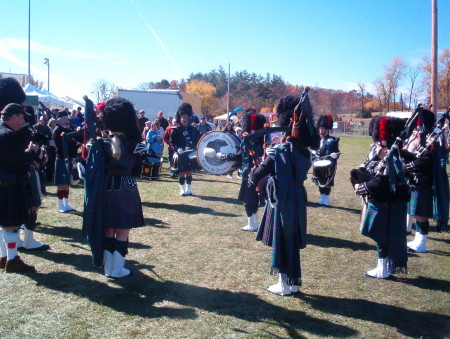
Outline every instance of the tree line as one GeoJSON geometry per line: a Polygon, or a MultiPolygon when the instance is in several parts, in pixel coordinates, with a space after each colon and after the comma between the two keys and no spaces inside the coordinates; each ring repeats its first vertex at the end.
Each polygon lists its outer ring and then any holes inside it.
{"type": "MultiPolygon", "coordinates": [[[[384,66],[384,73],[378,77],[371,83],[358,83],[355,89],[348,91],[312,87],[310,91],[310,98],[318,114],[355,114],[359,117],[369,117],[373,111],[385,113],[394,110],[409,110],[421,100],[425,103],[430,103],[431,69],[430,61],[424,57],[421,62],[414,65],[408,65],[401,57],[395,57],[390,64],[384,66]]],[[[239,106],[245,108],[252,107],[261,112],[274,112],[276,103],[280,97],[287,95],[300,94],[304,88],[303,84],[292,84],[285,82],[281,76],[269,73],[262,75],[242,70],[230,75],[230,109],[239,106]]],[[[191,73],[188,78],[180,81],[163,79],[158,82],[144,82],[137,85],[135,89],[141,90],[158,89],[176,89],[197,95],[202,99],[202,113],[208,116],[215,116],[226,113],[227,105],[228,75],[221,66],[217,69],[212,70],[206,73],[191,73]]],[[[438,70],[438,102],[441,109],[450,104],[450,49],[445,49],[439,57],[438,70]]],[[[99,102],[117,94],[117,86],[106,80],[98,80],[93,86],[99,102]]]]}

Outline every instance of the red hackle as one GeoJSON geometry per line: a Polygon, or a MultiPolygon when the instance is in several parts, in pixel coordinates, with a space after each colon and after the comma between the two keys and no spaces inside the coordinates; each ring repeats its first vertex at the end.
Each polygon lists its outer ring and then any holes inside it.
{"type": "Polygon", "coordinates": [[[383,141],[388,141],[389,134],[388,129],[389,118],[381,118],[379,123],[380,131],[380,140],[383,141]]]}

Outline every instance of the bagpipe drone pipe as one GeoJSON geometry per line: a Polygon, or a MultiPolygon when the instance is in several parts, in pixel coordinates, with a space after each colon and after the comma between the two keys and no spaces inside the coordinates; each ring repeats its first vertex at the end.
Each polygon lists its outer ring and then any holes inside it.
{"type": "Polygon", "coordinates": [[[445,120],[449,120],[450,110],[450,106],[447,110],[440,118],[437,122],[432,132],[427,135],[426,140],[424,145],[419,147],[417,151],[415,153],[416,157],[419,158],[424,154],[427,149],[429,149],[432,145],[439,137],[443,135],[444,131],[445,120]]]}

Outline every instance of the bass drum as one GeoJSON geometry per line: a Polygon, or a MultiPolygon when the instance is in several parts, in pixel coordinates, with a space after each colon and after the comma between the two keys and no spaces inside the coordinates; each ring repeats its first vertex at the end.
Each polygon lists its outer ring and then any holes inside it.
{"type": "Polygon", "coordinates": [[[226,153],[237,154],[240,150],[240,140],[236,135],[219,131],[210,131],[201,137],[197,145],[197,160],[199,165],[206,171],[212,174],[219,175],[223,175],[239,169],[239,162],[219,159],[215,157],[207,157],[204,153],[212,150],[216,153],[226,153]]]}

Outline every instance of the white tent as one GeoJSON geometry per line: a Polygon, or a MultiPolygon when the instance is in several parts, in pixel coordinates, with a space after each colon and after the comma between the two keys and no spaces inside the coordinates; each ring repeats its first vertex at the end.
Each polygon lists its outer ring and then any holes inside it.
{"type": "Polygon", "coordinates": [[[27,84],[24,90],[26,95],[36,95],[39,97],[39,101],[41,102],[50,108],[67,108],[72,109],[73,105],[65,101],[59,99],[58,97],[51,93],[45,90],[40,90],[36,87],[30,84],[27,84]]]}

